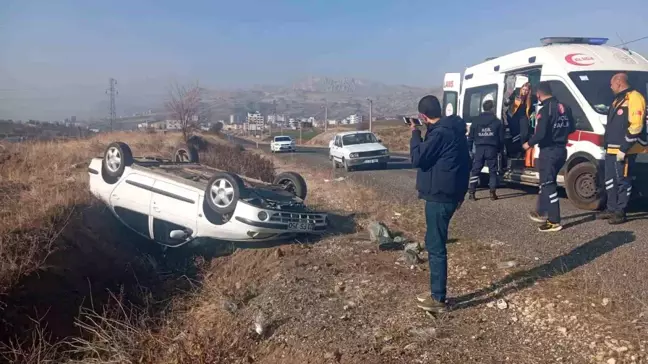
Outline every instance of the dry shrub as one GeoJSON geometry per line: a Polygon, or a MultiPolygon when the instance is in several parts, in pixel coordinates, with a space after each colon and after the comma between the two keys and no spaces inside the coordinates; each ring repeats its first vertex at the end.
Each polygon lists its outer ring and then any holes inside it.
{"type": "Polygon", "coordinates": [[[203,153],[201,153],[200,159],[203,164],[219,169],[268,182],[272,182],[275,176],[275,168],[272,161],[260,155],[253,153],[249,153],[234,145],[221,143],[222,144],[211,143],[203,153]]]}
{"type": "Polygon", "coordinates": [[[396,151],[409,151],[409,142],[411,137],[411,133],[409,129],[404,125],[402,126],[390,127],[386,127],[375,130],[375,134],[382,140],[383,144],[391,150],[396,151]]]}

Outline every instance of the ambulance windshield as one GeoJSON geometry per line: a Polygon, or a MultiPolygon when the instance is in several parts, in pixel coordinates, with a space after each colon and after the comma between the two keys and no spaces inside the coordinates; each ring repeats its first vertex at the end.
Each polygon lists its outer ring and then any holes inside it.
{"type": "MultiPolygon", "coordinates": [[[[611,79],[616,73],[624,71],[581,71],[569,73],[570,78],[575,84],[595,111],[600,114],[607,114],[614,95],[610,87],[610,83],[611,79]]],[[[644,71],[626,71],[628,75],[630,85],[645,96],[648,94],[648,72],[644,71]]]]}

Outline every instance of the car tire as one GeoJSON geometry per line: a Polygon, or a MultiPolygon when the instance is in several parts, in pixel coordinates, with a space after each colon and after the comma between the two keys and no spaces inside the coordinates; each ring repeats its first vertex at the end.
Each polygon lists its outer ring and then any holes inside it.
{"type": "Polygon", "coordinates": [[[215,212],[222,214],[232,213],[236,208],[238,200],[244,196],[246,189],[245,184],[242,179],[238,175],[226,172],[216,172],[208,182],[205,191],[205,199],[209,208],[215,212]]]}
{"type": "Polygon", "coordinates": [[[123,174],[126,167],[131,165],[135,162],[130,148],[126,143],[120,142],[113,142],[106,147],[102,161],[102,174],[104,181],[111,184],[116,182],[123,174]]]}
{"type": "Polygon", "coordinates": [[[195,146],[183,143],[176,147],[173,158],[173,162],[184,163],[199,163],[199,154],[198,150],[195,146]]]}
{"type": "Polygon", "coordinates": [[[603,192],[598,183],[599,179],[598,173],[600,172],[596,165],[589,162],[584,162],[576,165],[568,171],[565,180],[565,188],[568,198],[574,206],[580,209],[592,211],[599,210],[604,199],[603,192]]]}
{"type": "Polygon", "coordinates": [[[272,184],[280,186],[285,190],[290,192],[303,200],[307,197],[307,185],[303,177],[299,174],[295,172],[283,172],[276,176],[272,184]]]}

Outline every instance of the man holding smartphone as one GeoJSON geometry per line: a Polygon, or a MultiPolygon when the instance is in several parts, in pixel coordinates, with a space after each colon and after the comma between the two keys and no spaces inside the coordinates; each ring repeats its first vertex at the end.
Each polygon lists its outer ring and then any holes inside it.
{"type": "Polygon", "coordinates": [[[422,98],[418,103],[419,118],[427,130],[425,141],[421,137],[421,132],[413,121],[409,124],[412,132],[410,144],[410,154],[413,168],[417,168],[416,186],[420,198],[426,201],[425,212],[427,229],[425,237],[425,244],[429,259],[430,281],[430,291],[417,296],[418,307],[430,312],[440,313],[446,311],[447,269],[447,252],[446,245],[450,220],[463,202],[467,191],[470,171],[470,159],[466,135],[466,124],[461,117],[453,115],[441,118],[441,105],[435,96],[429,95],[422,98]]]}

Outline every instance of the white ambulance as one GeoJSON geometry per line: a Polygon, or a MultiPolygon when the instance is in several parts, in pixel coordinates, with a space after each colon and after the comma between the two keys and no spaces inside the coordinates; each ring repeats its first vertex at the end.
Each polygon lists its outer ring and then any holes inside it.
{"type": "MultiPolygon", "coordinates": [[[[496,101],[497,116],[501,119],[506,110],[504,102],[514,90],[529,81],[534,95],[536,85],[541,81],[548,81],[556,98],[572,108],[577,130],[569,136],[568,159],[558,177],[558,184],[565,189],[568,197],[577,208],[588,210],[599,209],[606,198],[602,187],[604,151],[602,147],[609,106],[614,96],[610,88],[610,81],[615,72],[627,72],[631,85],[645,96],[648,94],[648,59],[630,49],[607,46],[607,38],[552,37],[541,39],[542,46],[488,59],[482,63],[466,69],[464,73],[446,73],[444,80],[443,107],[445,115],[461,115],[470,126],[471,119],[481,113],[483,98],[490,97],[496,101]]],[[[505,182],[538,186],[539,175],[534,163],[530,166],[521,158],[508,157],[508,167],[500,178],[505,182]]],[[[648,197],[648,183],[638,182],[648,176],[648,155],[643,154],[638,156],[634,171],[633,196],[648,197]]],[[[538,158],[539,148],[534,148],[534,160],[538,158]]],[[[484,167],[482,173],[488,173],[488,168],[484,167]]]]}

